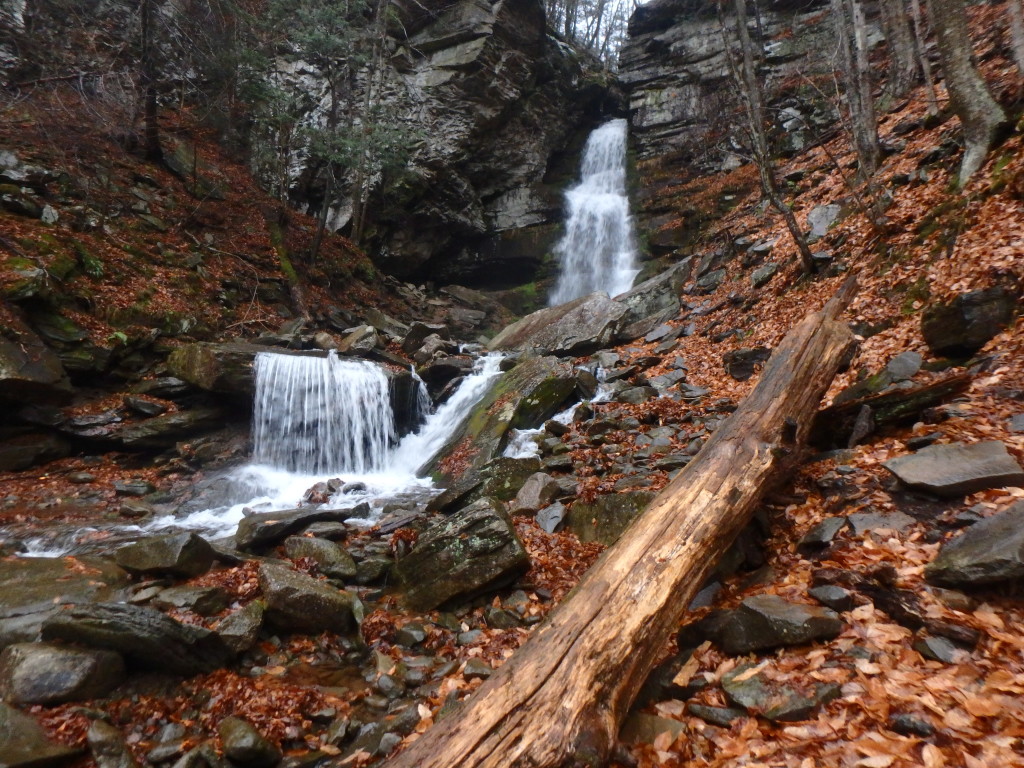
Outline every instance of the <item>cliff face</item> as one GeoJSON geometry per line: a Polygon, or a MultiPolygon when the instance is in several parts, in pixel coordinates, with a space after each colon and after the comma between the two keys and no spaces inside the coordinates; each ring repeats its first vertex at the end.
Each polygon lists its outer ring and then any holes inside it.
{"type": "MultiPolygon", "coordinates": [[[[732,16],[719,17],[715,4],[704,0],[654,0],[638,8],[629,22],[629,38],[620,55],[620,78],[628,94],[631,121],[639,158],[675,156],[697,164],[703,170],[714,170],[730,152],[722,139],[739,106],[726,43],[735,23],[732,16]]],[[[796,113],[780,113],[781,123],[801,115],[800,92],[822,69],[820,59],[828,50],[831,32],[822,0],[797,3],[779,1],[760,4],[762,13],[751,21],[752,32],[763,41],[765,52],[762,72],[770,98],[786,91],[791,103],[784,105],[796,113]]],[[[804,137],[794,136],[791,147],[796,150],[804,137]]],[[[811,122],[821,116],[804,114],[811,122]]],[[[791,133],[799,133],[796,125],[787,130],[791,133]]]]}
{"type": "MultiPolygon", "coordinates": [[[[547,34],[542,0],[476,0],[412,2],[401,4],[401,19],[389,29],[391,54],[384,76],[384,112],[424,137],[412,156],[411,172],[396,186],[375,191],[369,214],[368,247],[381,268],[400,277],[491,288],[517,285],[533,280],[551,241],[561,212],[561,187],[583,138],[608,109],[615,109],[605,77],[596,64],[547,34]]],[[[343,228],[351,214],[343,194],[332,212],[332,225],[343,228]]],[[[295,187],[318,205],[315,181],[307,191],[295,187]]],[[[307,78],[306,87],[319,94],[323,85],[307,78]]],[[[321,99],[313,108],[311,120],[324,107],[321,99]]],[[[299,165],[296,176],[301,179],[305,170],[299,165]]]]}

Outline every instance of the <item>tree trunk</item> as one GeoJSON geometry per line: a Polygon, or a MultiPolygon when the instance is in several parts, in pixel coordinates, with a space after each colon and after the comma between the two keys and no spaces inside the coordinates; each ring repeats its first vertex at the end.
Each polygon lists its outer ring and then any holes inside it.
{"type": "Polygon", "coordinates": [[[924,80],[928,113],[933,117],[937,117],[939,113],[938,101],[935,91],[935,82],[927,50],[927,36],[924,26],[920,0],[911,0],[911,15],[913,26],[915,47],[924,80]]]}
{"type": "Polygon", "coordinates": [[[906,97],[917,79],[919,69],[917,59],[914,52],[914,40],[909,18],[902,0],[880,0],[879,5],[888,48],[890,69],[884,93],[890,108],[895,102],[906,97]]]}
{"type": "Polygon", "coordinates": [[[154,40],[156,0],[142,0],[141,9],[141,81],[144,103],[144,148],[146,159],[155,162],[161,162],[163,158],[159,132],[157,88],[158,72],[154,40]]]}
{"type": "Polygon", "coordinates": [[[806,316],[777,347],[754,390],[695,458],[589,571],[577,587],[521,649],[472,696],[461,711],[436,724],[391,763],[387,768],[469,768],[599,766],[607,759],[624,716],[697,590],[719,557],[750,518],[765,488],[793,464],[819,404],[852,341],[851,331],[837,319],[853,295],[855,284],[851,279],[822,311],[806,316]]]}
{"type": "Polygon", "coordinates": [[[792,211],[782,198],[776,182],[766,135],[764,129],[764,109],[760,83],[757,78],[753,52],[753,45],[747,25],[746,0],[734,0],[734,8],[736,15],[736,29],[741,51],[740,72],[733,71],[738,83],[750,134],[755,163],[758,168],[760,185],[763,195],[782,217],[799,251],[802,265],[807,273],[814,273],[816,268],[812,253],[792,211]]]}
{"type": "Polygon", "coordinates": [[[1004,111],[989,93],[984,80],[972,62],[973,49],[968,32],[964,0],[930,0],[929,7],[938,44],[939,53],[951,106],[962,123],[965,147],[958,180],[959,187],[963,187],[969,179],[983,164],[988,153],[996,143],[999,133],[1007,121],[1004,111]]]}
{"type": "Polygon", "coordinates": [[[877,170],[880,160],[877,125],[872,95],[866,40],[866,25],[860,0],[831,0],[832,9],[846,87],[846,98],[850,116],[851,129],[863,179],[869,179],[877,170]]]}
{"type": "Polygon", "coordinates": [[[1007,0],[1007,10],[1009,17],[1010,39],[1014,61],[1019,71],[1024,75],[1024,0],[1007,0]]]}

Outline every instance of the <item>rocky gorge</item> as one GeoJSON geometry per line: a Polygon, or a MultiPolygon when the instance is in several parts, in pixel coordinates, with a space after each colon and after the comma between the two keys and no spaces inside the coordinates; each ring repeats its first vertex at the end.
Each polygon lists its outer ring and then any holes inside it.
{"type": "Polygon", "coordinates": [[[319,264],[302,261],[315,223],[258,192],[247,172],[183,117],[173,139],[224,199],[196,194],[195,177],[132,157],[105,166],[89,152],[114,146],[87,126],[65,147],[40,130],[38,116],[59,114],[49,97],[17,104],[3,120],[3,333],[0,342],[3,447],[0,758],[8,765],[68,764],[83,758],[100,766],[301,766],[381,763],[459,708],[534,632],[595,560],[687,465],[750,392],[786,330],[856,272],[861,289],[847,315],[860,347],[832,387],[798,471],[772,491],[701,589],[626,719],[614,765],[734,765],[755,755],[774,764],[1013,765],[1020,755],[1020,601],[1024,375],[1020,327],[1020,178],[1024,155],[1018,130],[959,203],[944,193],[956,154],[950,122],[931,124],[913,99],[883,119],[883,131],[896,148],[878,176],[893,192],[885,245],[823,149],[794,150],[781,172],[792,181],[794,209],[824,256],[821,276],[804,277],[780,221],[746,195],[748,166],[699,175],[678,142],[701,126],[689,87],[721,88],[720,74],[683,82],[683,63],[721,58],[688,3],[652,2],[636,13],[622,65],[639,165],[638,212],[652,258],[635,288],[620,296],[590,295],[516,319],[492,289],[532,283],[545,246],[523,248],[531,263],[479,257],[484,241],[551,236],[555,208],[544,177],[599,116],[607,95],[564,58],[533,4],[464,3],[445,9],[402,8],[407,49],[396,49],[396,73],[482,100],[479,110],[426,99],[440,121],[420,196],[379,205],[381,246],[372,260],[341,238],[330,238],[319,264]],[[453,420],[436,454],[413,457],[430,482],[389,496],[372,492],[373,479],[338,472],[308,479],[284,506],[249,506],[215,532],[191,516],[228,506],[233,474],[252,456],[250,421],[261,353],[371,366],[383,376],[394,451],[492,360],[489,383],[453,420]],[[304,316],[281,266],[282,251],[303,274],[310,312],[304,316]],[[530,54],[514,75],[498,64],[512,38],[530,54]],[[573,103],[551,120],[558,140],[536,126],[564,96],[573,103]],[[540,68],[556,65],[575,74],[543,85],[540,68]],[[521,87],[538,102],[527,108],[509,94],[521,87]]]}

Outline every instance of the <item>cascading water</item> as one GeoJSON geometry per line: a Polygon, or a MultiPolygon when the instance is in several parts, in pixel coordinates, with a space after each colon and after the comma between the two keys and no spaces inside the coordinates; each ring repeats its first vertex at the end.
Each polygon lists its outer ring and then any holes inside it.
{"type": "Polygon", "coordinates": [[[554,306],[597,291],[604,291],[611,297],[629,290],[638,271],[635,265],[635,242],[626,189],[626,154],[627,124],[624,119],[616,119],[604,124],[591,133],[584,150],[580,182],[566,193],[567,214],[566,233],[554,249],[560,261],[559,278],[549,298],[549,305],[554,306]]]}
{"type": "Polygon", "coordinates": [[[313,474],[362,473],[382,469],[395,433],[388,379],[378,365],[359,360],[341,360],[331,351],[326,359],[308,356],[261,353],[255,363],[255,395],[253,425],[253,462],[293,472],[313,474]]]}

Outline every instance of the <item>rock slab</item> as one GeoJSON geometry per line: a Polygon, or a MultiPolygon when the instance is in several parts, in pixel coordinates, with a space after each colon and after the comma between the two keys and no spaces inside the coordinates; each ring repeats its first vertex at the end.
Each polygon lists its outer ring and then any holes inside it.
{"type": "Polygon", "coordinates": [[[531,351],[538,355],[575,356],[588,354],[608,346],[614,339],[627,312],[627,307],[611,299],[604,293],[594,293],[555,307],[549,307],[533,313],[505,328],[487,346],[493,351],[531,351]]]}
{"type": "Polygon", "coordinates": [[[789,602],[775,595],[759,595],[745,599],[731,615],[716,640],[726,654],[734,655],[834,638],[843,630],[844,623],[835,612],[827,608],[789,602]]]}
{"type": "Polygon", "coordinates": [[[485,497],[427,529],[409,554],[397,562],[395,569],[405,592],[405,602],[417,610],[430,610],[456,598],[467,598],[516,575],[529,566],[529,558],[509,518],[498,503],[485,497]]]}
{"type": "Polygon", "coordinates": [[[1008,452],[1005,445],[997,440],[971,444],[957,443],[927,446],[916,453],[885,461],[883,466],[908,486],[946,497],[961,496],[989,488],[1024,485],[1024,470],[1008,452]]]}
{"type": "Polygon", "coordinates": [[[925,570],[925,578],[930,583],[943,586],[975,586],[1024,580],[1024,502],[1018,502],[1003,511],[976,523],[959,536],[944,544],[935,559],[925,570]]]}

